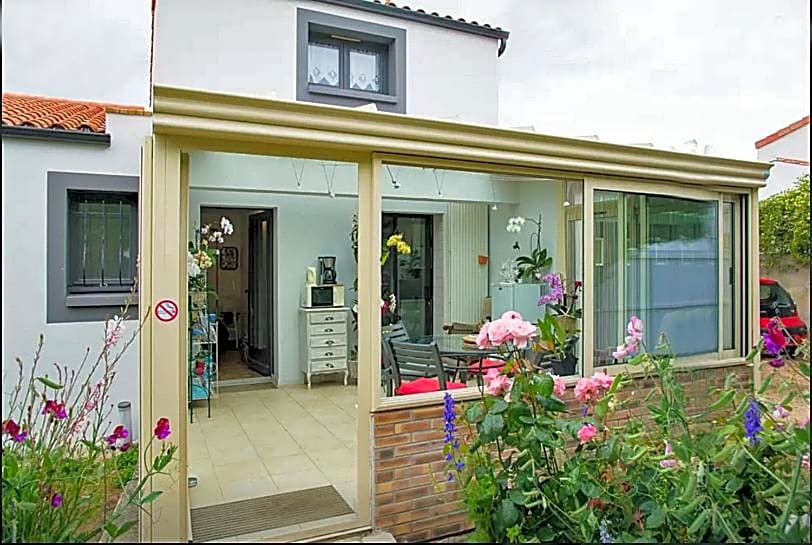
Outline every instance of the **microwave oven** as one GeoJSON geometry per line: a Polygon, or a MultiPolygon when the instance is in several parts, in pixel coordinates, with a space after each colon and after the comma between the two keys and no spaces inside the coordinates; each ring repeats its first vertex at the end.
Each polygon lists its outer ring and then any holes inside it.
{"type": "Polygon", "coordinates": [[[304,288],[302,305],[309,308],[326,307],[344,307],[344,286],[339,284],[327,284],[321,285],[315,284],[313,285],[306,285],[304,288]]]}

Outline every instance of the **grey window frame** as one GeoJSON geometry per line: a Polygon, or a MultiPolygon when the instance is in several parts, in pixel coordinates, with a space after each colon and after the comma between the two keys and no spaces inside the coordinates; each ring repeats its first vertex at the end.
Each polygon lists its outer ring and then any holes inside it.
{"type": "MultiPolygon", "coordinates": [[[[351,107],[355,107],[374,102],[380,110],[397,113],[406,113],[406,30],[399,28],[298,8],[297,13],[297,71],[296,78],[297,100],[351,107]],[[364,43],[378,49],[387,48],[388,54],[383,55],[382,69],[384,77],[381,78],[383,93],[308,83],[308,46],[311,42],[311,32],[317,36],[312,42],[325,43],[322,37],[336,34],[361,41],[361,43],[348,42],[342,45],[339,69],[346,73],[340,74],[340,79],[349,79],[348,62],[342,61],[341,56],[346,51],[353,48],[364,49],[364,43]]],[[[329,43],[336,45],[340,40],[331,39],[329,43]]]]}
{"type": "MultiPolygon", "coordinates": [[[[102,321],[117,313],[128,297],[129,291],[114,291],[103,289],[81,293],[70,293],[68,287],[68,241],[69,191],[80,191],[100,193],[135,194],[137,200],[139,181],[138,176],[63,172],[49,171],[47,175],[47,246],[46,269],[47,288],[46,293],[47,305],[47,323],[58,323],[102,321]]],[[[129,305],[137,309],[137,297],[129,305]]],[[[136,256],[138,251],[136,234],[136,256]]]]}

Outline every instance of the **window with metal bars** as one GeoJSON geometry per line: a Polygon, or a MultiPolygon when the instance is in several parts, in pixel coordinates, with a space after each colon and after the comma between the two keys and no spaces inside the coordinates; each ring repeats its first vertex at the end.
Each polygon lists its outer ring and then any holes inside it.
{"type": "Polygon", "coordinates": [[[68,190],[68,266],[67,293],[82,293],[128,291],[132,288],[136,272],[137,222],[137,196],[131,193],[68,190]]]}

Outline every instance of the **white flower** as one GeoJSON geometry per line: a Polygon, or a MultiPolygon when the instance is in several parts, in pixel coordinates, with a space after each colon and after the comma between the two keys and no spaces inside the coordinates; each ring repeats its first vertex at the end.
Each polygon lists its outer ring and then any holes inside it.
{"type": "Polygon", "coordinates": [[[116,345],[119,341],[124,328],[123,319],[116,315],[114,317],[108,320],[105,324],[105,348],[110,348],[116,345]]]}
{"type": "Polygon", "coordinates": [[[508,219],[508,224],[505,229],[509,232],[517,233],[521,231],[522,226],[526,221],[523,217],[519,216],[517,217],[513,217],[508,219]]]}
{"type": "Polygon", "coordinates": [[[224,217],[222,217],[220,221],[220,225],[223,232],[227,235],[231,235],[233,232],[233,226],[228,218],[224,217]]]}
{"type": "Polygon", "coordinates": [[[191,278],[196,277],[201,274],[201,270],[195,258],[191,253],[187,253],[187,275],[191,278]]]}
{"type": "Polygon", "coordinates": [[[209,230],[209,226],[207,225],[203,226],[202,226],[200,230],[201,235],[207,235],[209,230]]]}

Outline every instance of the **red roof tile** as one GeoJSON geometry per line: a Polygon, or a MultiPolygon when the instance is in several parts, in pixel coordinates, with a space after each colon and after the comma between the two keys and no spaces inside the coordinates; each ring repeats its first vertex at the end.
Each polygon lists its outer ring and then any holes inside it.
{"type": "Polygon", "coordinates": [[[101,133],[105,133],[106,127],[106,112],[133,115],[149,115],[148,111],[139,106],[130,106],[71,100],[13,93],[2,93],[2,125],[7,126],[30,127],[101,133]]]}
{"type": "Polygon", "coordinates": [[[810,123],[810,116],[808,115],[801,119],[769,135],[762,139],[758,140],[755,144],[755,148],[759,149],[801,128],[810,123]]]}

